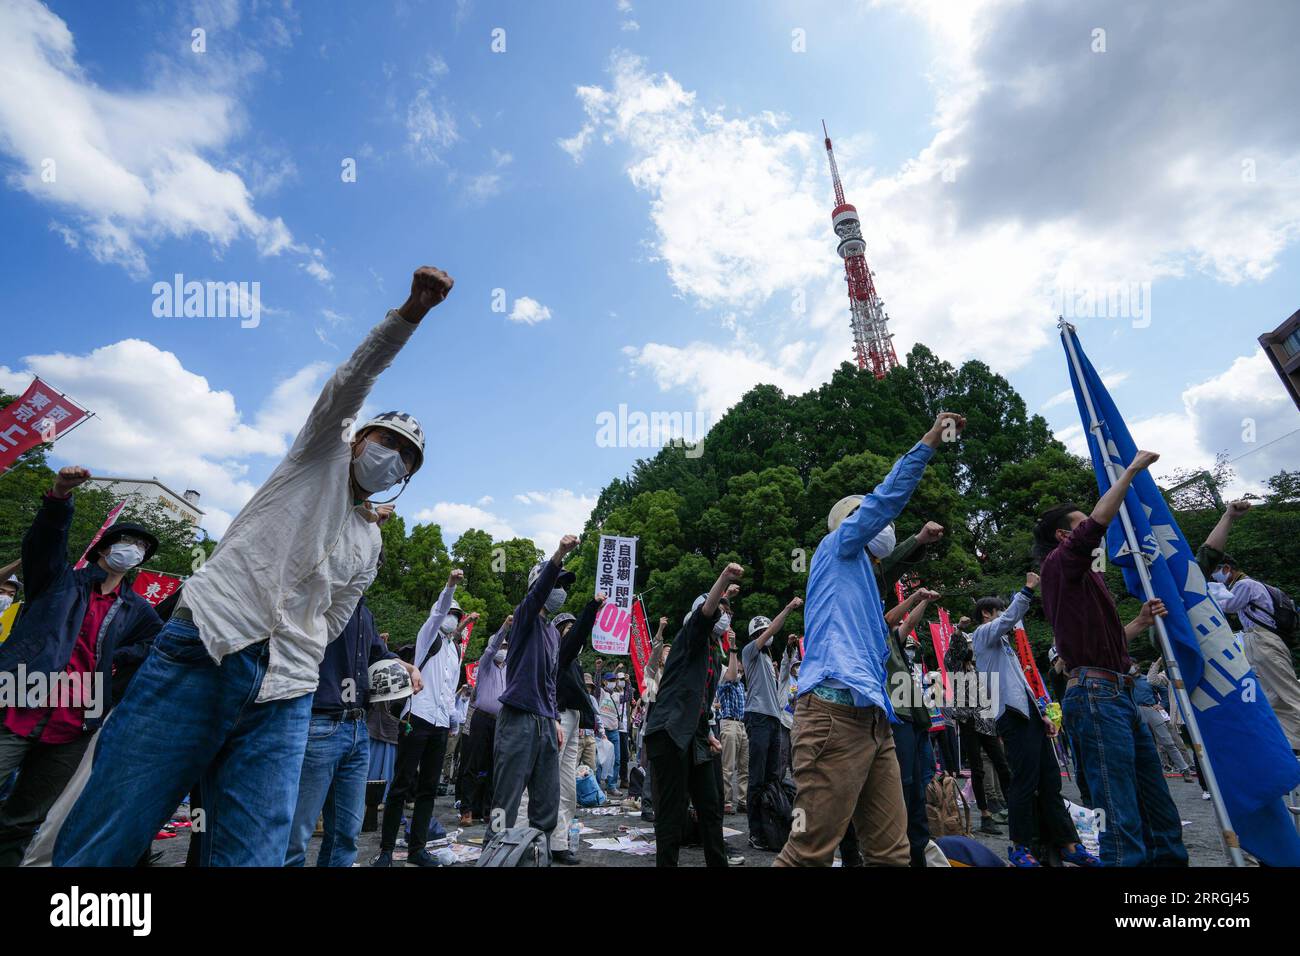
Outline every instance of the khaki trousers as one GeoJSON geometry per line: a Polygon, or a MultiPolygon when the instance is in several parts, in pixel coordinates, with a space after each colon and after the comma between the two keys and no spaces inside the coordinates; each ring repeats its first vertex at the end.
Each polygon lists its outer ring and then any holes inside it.
{"type": "Polygon", "coordinates": [[[906,867],[911,861],[899,764],[887,715],[879,708],[861,708],[829,702],[809,692],[797,700],[792,738],[794,777],[797,788],[793,828],[774,866],[829,866],[848,825],[852,820],[866,865],[906,867]]]}
{"type": "Polygon", "coordinates": [[[727,718],[721,720],[722,748],[723,798],[725,803],[739,804],[745,802],[748,788],[748,770],[749,756],[748,735],[743,721],[727,718]]]}
{"type": "Polygon", "coordinates": [[[1247,659],[1258,678],[1268,702],[1273,709],[1293,750],[1300,750],[1300,684],[1297,680],[1290,651],[1278,635],[1266,629],[1256,627],[1242,632],[1243,643],[1247,659]]]}

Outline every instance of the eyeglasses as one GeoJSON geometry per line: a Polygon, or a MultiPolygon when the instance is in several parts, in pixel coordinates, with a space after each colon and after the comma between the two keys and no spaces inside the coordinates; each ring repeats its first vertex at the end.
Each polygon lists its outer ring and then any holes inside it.
{"type": "Polygon", "coordinates": [[[369,441],[373,441],[387,448],[398,451],[409,472],[413,468],[417,457],[416,449],[409,441],[388,430],[375,428],[367,437],[369,441]]]}

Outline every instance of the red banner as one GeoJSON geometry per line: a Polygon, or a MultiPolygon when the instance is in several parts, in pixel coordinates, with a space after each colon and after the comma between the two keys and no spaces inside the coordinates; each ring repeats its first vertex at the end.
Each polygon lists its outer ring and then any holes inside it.
{"type": "Polygon", "coordinates": [[[87,417],[88,412],[40,379],[36,377],[22,396],[0,411],[0,470],[7,470],[21,454],[42,443],[51,443],[87,417]]]}
{"type": "Polygon", "coordinates": [[[632,604],[632,624],[630,648],[634,672],[640,695],[645,693],[644,673],[650,653],[651,643],[644,608],[641,600],[638,596],[632,604]]]}
{"type": "Polygon", "coordinates": [[[156,607],[175,592],[182,583],[181,579],[164,573],[145,570],[140,570],[137,574],[132,589],[143,596],[150,604],[156,607]]]}
{"type": "Polygon", "coordinates": [[[929,627],[932,641],[946,694],[952,692],[948,673],[946,669],[945,656],[950,644],[953,631],[948,612],[942,608],[938,608],[938,614],[940,619],[938,623],[930,623],[929,627]]]}
{"type": "Polygon", "coordinates": [[[475,620],[470,620],[465,629],[463,635],[460,645],[459,652],[462,660],[463,660],[470,638],[476,622],[475,620]]]}
{"type": "Polygon", "coordinates": [[[1041,700],[1046,699],[1046,690],[1033,656],[1026,632],[1021,624],[1016,627],[1015,634],[1016,651],[1030,687],[1036,699],[1041,700]]]}
{"type": "Polygon", "coordinates": [[[477,670],[480,662],[476,661],[466,665],[466,679],[468,684],[472,687],[476,686],[476,682],[477,670]]]}
{"type": "Polygon", "coordinates": [[[75,571],[87,566],[87,554],[100,539],[108,528],[115,522],[125,506],[125,500],[113,508],[106,519],[87,546],[82,555],[74,566],[75,571]]]}

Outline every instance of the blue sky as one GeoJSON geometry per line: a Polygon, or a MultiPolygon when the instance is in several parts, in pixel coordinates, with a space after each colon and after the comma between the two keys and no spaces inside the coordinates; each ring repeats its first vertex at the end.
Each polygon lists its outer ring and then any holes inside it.
{"type": "MultiPolygon", "coordinates": [[[[403,295],[415,265],[440,265],[457,284],[381,381],[367,410],[411,410],[430,436],[429,462],[399,503],[409,519],[533,536],[544,546],[580,527],[601,487],[654,449],[599,446],[595,418],[604,411],[701,412],[712,422],[750,386],[767,380],[795,392],[817,385],[850,353],[843,279],[830,228],[831,192],[819,127],[826,118],[901,353],[919,339],[953,362],[976,356],[1005,374],[1076,448],[1079,431],[1053,326],[1058,289],[1138,289],[1148,314],[1082,316],[1079,333],[1140,442],[1162,451],[1172,468],[1248,453],[1300,424],[1254,340],[1297,308],[1300,119],[1267,90],[1295,89],[1299,71],[1285,45],[1298,23],[1288,6],[1265,7],[1245,26],[1227,3],[1148,8],[1102,3],[1083,14],[1064,4],[618,2],[573,4],[200,2],[74,3],[0,2],[0,248],[8,265],[0,281],[10,311],[0,384],[14,392],[39,372],[99,415],[57,446],[53,460],[200,490],[216,535],[280,458],[325,375],[403,295]],[[260,283],[260,320],[155,317],[152,286],[179,273],[187,279],[260,283]]],[[[1242,487],[1300,461],[1300,434],[1241,459],[1242,487]]]]}

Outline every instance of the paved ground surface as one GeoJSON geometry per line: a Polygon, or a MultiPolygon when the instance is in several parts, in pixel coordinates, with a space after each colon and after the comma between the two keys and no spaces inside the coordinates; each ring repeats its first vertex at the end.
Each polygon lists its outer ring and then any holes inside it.
{"type": "MultiPolygon", "coordinates": [[[[1210,801],[1202,800],[1200,787],[1176,777],[1169,779],[1169,786],[1184,822],[1184,839],[1193,866],[1222,866],[1225,860],[1210,801]]],[[[579,852],[580,865],[607,867],[654,867],[654,854],[641,856],[589,847],[587,840],[626,837],[653,840],[653,832],[641,838],[629,831],[651,825],[642,820],[638,812],[629,810],[612,815],[579,814],[582,825],[596,832],[583,834],[584,845],[579,852]]],[[[743,856],[745,867],[767,867],[776,855],[748,847],[746,819],[740,814],[726,816],[725,826],[736,834],[727,836],[726,843],[731,856],[743,856]]],[[[459,830],[451,796],[438,798],[437,817],[457,844],[480,846],[486,828],[481,825],[459,830]]],[[[177,838],[155,841],[154,850],[163,853],[158,865],[182,866],[189,843],[188,831],[181,829],[177,838]]],[[[358,863],[365,866],[378,851],[379,833],[362,833],[358,863]]],[[[977,839],[1005,858],[1008,844],[1005,835],[998,837],[974,834],[977,839]]],[[[703,853],[697,847],[682,850],[680,865],[685,866],[704,866],[703,853]]],[[[320,837],[314,837],[307,853],[309,865],[314,865],[320,837]]],[[[1062,780],[1064,794],[1077,802],[1077,790],[1071,781],[1062,780]]]]}

